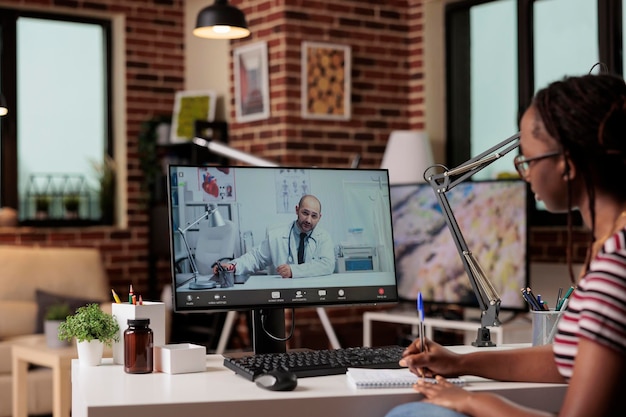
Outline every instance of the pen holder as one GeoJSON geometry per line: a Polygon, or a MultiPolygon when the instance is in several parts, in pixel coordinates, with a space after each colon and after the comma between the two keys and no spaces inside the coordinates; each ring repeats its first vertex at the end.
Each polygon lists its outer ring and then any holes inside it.
{"type": "Polygon", "coordinates": [[[220,282],[221,288],[225,288],[232,287],[234,284],[234,278],[235,276],[234,271],[230,270],[224,270],[219,272],[220,282]]]}
{"type": "Polygon", "coordinates": [[[150,327],[153,333],[153,346],[165,345],[165,304],[161,302],[144,301],[142,305],[135,305],[127,303],[112,303],[112,314],[118,323],[120,329],[119,331],[120,341],[113,344],[113,361],[117,364],[124,364],[124,332],[128,326],[128,319],[146,318],[150,319],[150,327]]]}
{"type": "Polygon", "coordinates": [[[535,346],[548,344],[552,343],[557,329],[558,322],[564,311],[560,311],[550,310],[548,311],[531,311],[532,317],[532,345],[535,346]]]}

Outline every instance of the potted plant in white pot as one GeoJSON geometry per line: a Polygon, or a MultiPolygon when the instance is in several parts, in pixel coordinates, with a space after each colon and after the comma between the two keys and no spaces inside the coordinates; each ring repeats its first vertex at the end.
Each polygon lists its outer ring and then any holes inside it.
{"type": "Polygon", "coordinates": [[[104,346],[112,347],[113,342],[119,341],[119,326],[115,318],[111,315],[101,310],[98,304],[89,304],[77,309],[75,314],[68,316],[65,321],[60,324],[58,336],[60,340],[67,340],[76,339],[79,359],[82,364],[95,366],[100,364],[103,354],[104,346]]]}
{"type": "Polygon", "coordinates": [[[47,346],[53,348],[68,346],[70,342],[66,340],[60,340],[58,336],[58,329],[60,325],[71,313],[70,306],[66,303],[54,303],[46,311],[44,323],[44,332],[46,339],[47,346]]]}

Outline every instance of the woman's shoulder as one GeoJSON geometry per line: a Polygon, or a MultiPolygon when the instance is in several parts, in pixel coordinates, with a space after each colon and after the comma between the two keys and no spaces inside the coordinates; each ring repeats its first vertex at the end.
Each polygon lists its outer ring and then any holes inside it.
{"type": "Polygon", "coordinates": [[[614,254],[626,258],[626,227],[622,228],[623,229],[618,230],[603,243],[602,248],[602,252],[606,254],[614,254]]]}

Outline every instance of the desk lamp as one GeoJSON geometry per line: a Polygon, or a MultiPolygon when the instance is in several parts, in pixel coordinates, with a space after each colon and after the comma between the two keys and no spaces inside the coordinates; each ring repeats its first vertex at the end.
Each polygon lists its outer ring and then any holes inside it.
{"type": "Polygon", "coordinates": [[[499,326],[500,322],[498,317],[501,301],[500,297],[477,260],[469,249],[448,201],[446,193],[462,182],[519,146],[519,132],[455,168],[449,169],[443,165],[437,164],[430,167],[424,172],[424,178],[430,185],[435,193],[456,246],[476,297],[481,311],[481,326],[478,330],[476,341],[472,342],[473,346],[482,347],[496,346],[491,340],[489,328],[486,326],[499,326]]]}
{"type": "Polygon", "coordinates": [[[187,253],[187,257],[192,271],[193,282],[190,283],[189,288],[194,290],[205,289],[210,289],[215,287],[216,283],[210,280],[202,281],[198,281],[198,277],[199,273],[195,259],[187,240],[186,233],[188,230],[196,225],[201,221],[205,219],[209,222],[209,227],[225,226],[225,223],[216,205],[212,204],[209,204],[206,211],[200,217],[183,229],[179,227],[177,230],[181,235],[187,253]]]}
{"type": "Polygon", "coordinates": [[[413,184],[423,181],[423,172],[434,163],[430,142],[425,132],[409,130],[397,130],[391,132],[382,160],[381,167],[389,170],[389,184],[413,184]]]}

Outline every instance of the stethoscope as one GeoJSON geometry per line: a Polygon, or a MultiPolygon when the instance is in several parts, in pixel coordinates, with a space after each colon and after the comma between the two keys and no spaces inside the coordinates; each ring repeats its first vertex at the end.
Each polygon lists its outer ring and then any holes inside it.
{"type": "MultiPolygon", "coordinates": [[[[291,226],[288,237],[288,256],[287,258],[288,264],[294,264],[294,259],[292,254],[291,243],[291,239],[294,229],[295,225],[295,221],[291,226]]],[[[307,241],[310,237],[314,242],[316,238],[312,238],[311,233],[307,233],[306,239],[307,241]]]]}

